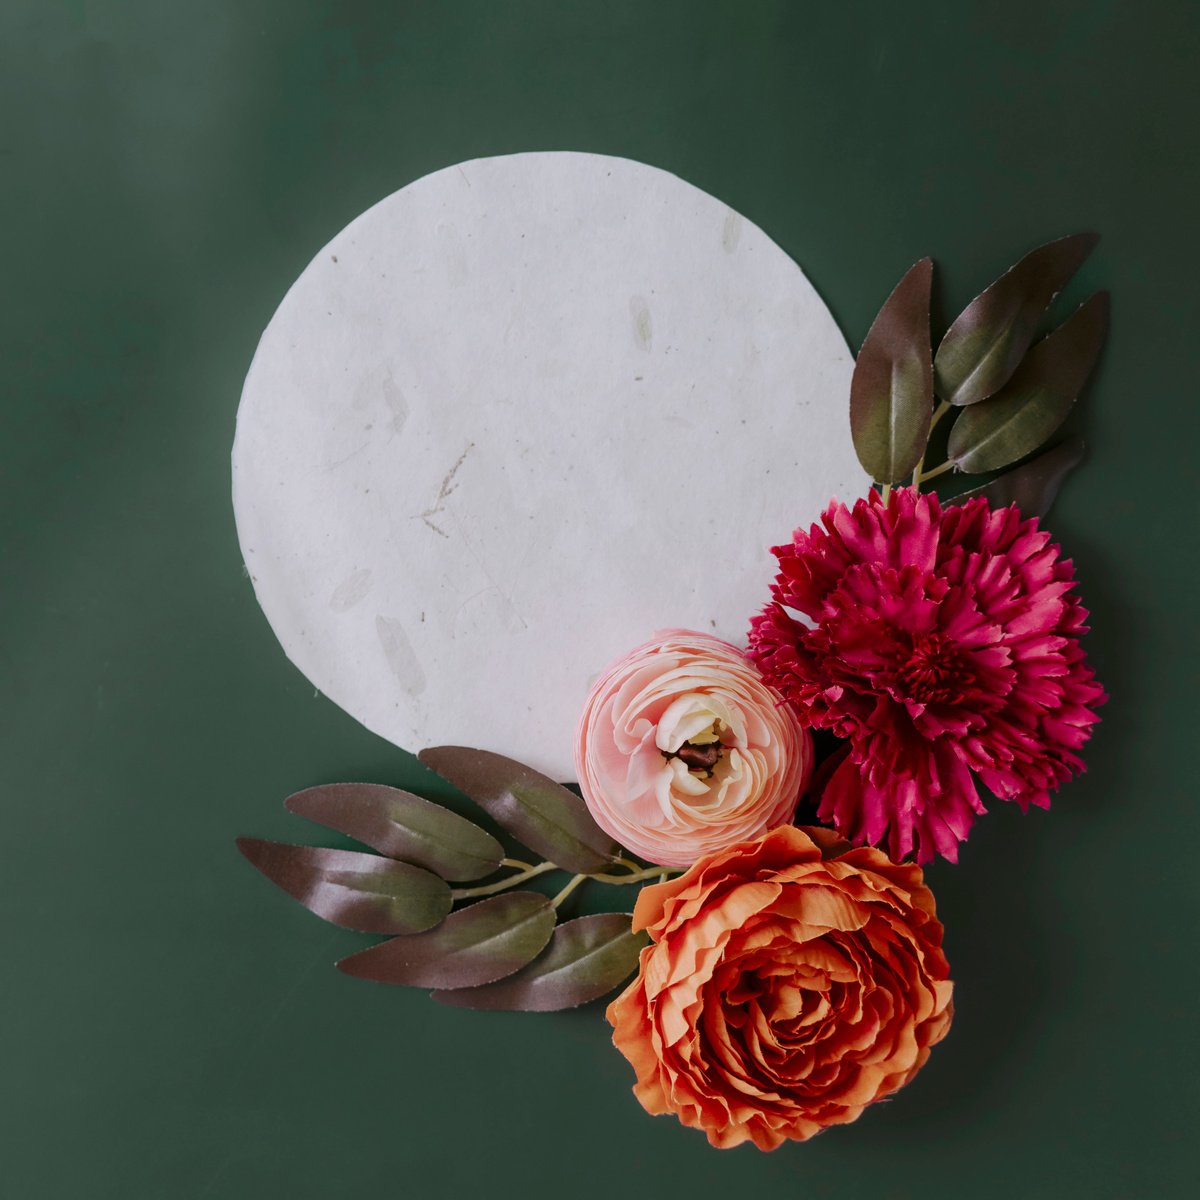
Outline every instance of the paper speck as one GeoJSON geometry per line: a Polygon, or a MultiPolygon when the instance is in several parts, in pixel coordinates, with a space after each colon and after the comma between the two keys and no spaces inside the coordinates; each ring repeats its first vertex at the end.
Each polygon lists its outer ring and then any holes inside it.
{"type": "Polygon", "coordinates": [[[330,609],[335,612],[346,612],[360,602],[370,591],[372,584],[372,573],[369,568],[353,571],[333,592],[329,602],[330,609]]]}
{"type": "Polygon", "coordinates": [[[426,678],[402,625],[397,620],[377,615],[375,624],[378,638],[388,665],[403,689],[413,696],[419,696],[426,688],[426,678]]]}
{"type": "Polygon", "coordinates": [[[636,343],[640,349],[647,352],[651,350],[652,338],[652,329],[651,316],[646,300],[640,296],[633,296],[630,301],[630,311],[633,322],[634,338],[636,343]]]}
{"type": "Polygon", "coordinates": [[[400,389],[389,374],[382,380],[382,392],[385,403],[392,414],[390,427],[393,434],[398,434],[402,432],[408,417],[408,403],[400,389]]]}
{"type": "Polygon", "coordinates": [[[433,519],[444,511],[446,501],[457,488],[456,476],[475,443],[469,443],[443,478],[437,497],[433,505],[420,514],[422,520],[432,530],[444,538],[449,536],[433,519]]]}
{"type": "Polygon", "coordinates": [[[440,255],[445,268],[447,281],[453,287],[461,287],[466,281],[469,274],[461,237],[457,228],[453,223],[443,222],[436,228],[440,255]]]}
{"type": "Polygon", "coordinates": [[[736,249],[740,238],[743,221],[740,215],[730,210],[724,221],[722,236],[722,247],[728,253],[733,253],[736,249]]]}

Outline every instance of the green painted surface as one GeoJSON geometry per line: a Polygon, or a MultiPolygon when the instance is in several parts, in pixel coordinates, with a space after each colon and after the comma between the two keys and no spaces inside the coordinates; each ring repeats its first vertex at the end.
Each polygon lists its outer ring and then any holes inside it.
{"type": "Polygon", "coordinates": [[[0,872],[3,1192],[14,1197],[121,1197],[534,1196],[1167,1197],[1185,1194],[1195,1127],[1195,652],[1196,254],[1198,16],[1189,4],[496,3],[6,1],[0,8],[3,432],[0,480],[0,758],[4,865],[0,872]],[[279,805],[296,788],[343,777],[414,783],[419,768],[318,696],[281,655],[242,572],[229,499],[228,460],[239,388],[259,334],[290,282],[329,237],[375,200],[429,171],[474,156],[552,147],[621,154],[672,170],[757,221],[804,265],[855,345],[901,272],[926,252],[939,260],[944,316],[1033,243],[1086,226],[1105,234],[1080,283],[1113,289],[1113,336],[1085,411],[1072,418],[1093,446],[1051,519],[1078,567],[1094,617],[1093,657],[1114,697],[1089,754],[1091,770],[1044,815],[999,806],[974,832],[960,867],[933,870],[959,990],[957,1025],[914,1086],[849,1129],[770,1155],[711,1152],[699,1136],[641,1114],[598,1011],[549,1016],[468,1014],[339,975],[331,962],[365,940],[323,925],[267,886],[233,851],[235,833],[285,838],[304,828],[279,805]]]}

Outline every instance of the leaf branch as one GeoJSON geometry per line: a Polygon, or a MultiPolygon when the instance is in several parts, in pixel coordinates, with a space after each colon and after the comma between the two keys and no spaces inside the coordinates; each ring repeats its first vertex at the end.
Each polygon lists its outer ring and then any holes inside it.
{"type": "Polygon", "coordinates": [[[465,899],[491,895],[519,885],[537,876],[560,869],[556,864],[549,862],[542,862],[507,878],[494,883],[473,888],[453,889],[451,893],[452,899],[456,901],[465,899]]]}
{"type": "MultiPolygon", "coordinates": [[[[932,414],[929,429],[930,436],[939,422],[952,407],[947,401],[940,401],[932,414]]],[[[925,454],[927,448],[927,443],[916,465],[912,478],[911,485],[918,490],[923,476],[925,454]]]]}

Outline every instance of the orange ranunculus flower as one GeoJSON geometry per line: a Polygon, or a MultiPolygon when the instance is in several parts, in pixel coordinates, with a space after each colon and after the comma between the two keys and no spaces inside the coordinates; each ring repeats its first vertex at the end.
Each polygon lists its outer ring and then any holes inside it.
{"type": "Polygon", "coordinates": [[[638,978],[606,1010],[616,1045],[636,1069],[635,1095],[650,1114],[675,1113],[683,1124],[704,1130],[713,1146],[726,1148],[749,1140],[765,1151],[856,1119],[868,1105],[895,1092],[913,1077],[951,1025],[951,987],[932,895],[916,865],[894,863],[877,849],[854,849],[826,829],[782,826],[753,841],[740,842],[697,861],[684,875],[640,892],[632,927],[648,930],[653,941],[642,953],[638,978]]]}

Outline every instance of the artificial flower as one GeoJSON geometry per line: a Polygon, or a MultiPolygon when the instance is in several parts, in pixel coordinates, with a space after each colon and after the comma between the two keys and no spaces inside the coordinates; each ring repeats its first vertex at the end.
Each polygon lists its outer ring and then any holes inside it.
{"type": "Polygon", "coordinates": [[[916,865],[896,865],[877,849],[854,849],[827,829],[783,826],[754,841],[742,842],[701,860],[681,877],[643,889],[634,908],[633,929],[647,929],[653,942],[642,951],[638,977],[606,1010],[616,1045],[636,1070],[635,1095],[650,1114],[673,1113],[722,1149],[748,1141],[765,1151],[856,1119],[868,1105],[895,1092],[915,1075],[951,1025],[952,990],[933,898],[916,865]]]}
{"type": "Polygon", "coordinates": [[[741,651],[712,635],[668,629],[605,669],[587,697],[576,740],[575,760],[581,793],[598,824],[630,851],[657,865],[684,868],[706,853],[759,834],[790,819],[809,773],[811,742],[794,715],[741,651]]]}
{"type": "Polygon", "coordinates": [[[982,497],[943,509],[935,496],[905,488],[882,500],[876,491],[850,509],[835,500],[811,531],[796,530],[791,545],[773,548],[780,562],[771,604],[752,622],[749,654],[805,722],[849,738],[849,749],[820,794],[819,817],[859,844],[883,841],[897,860],[914,851],[921,863],[939,853],[952,861],[982,806],[975,777],[1000,799],[1047,808],[1050,790],[1084,767],[1078,752],[1088,738],[1104,695],[1079,645],[1087,614],[1076,595],[1073,567],[1035,519],[1023,519],[1015,506],[993,510],[982,497]]]}

